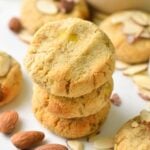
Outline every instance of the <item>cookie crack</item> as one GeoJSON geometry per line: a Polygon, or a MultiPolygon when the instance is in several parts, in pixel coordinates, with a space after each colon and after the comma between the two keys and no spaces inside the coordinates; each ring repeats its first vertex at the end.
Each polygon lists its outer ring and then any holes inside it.
{"type": "Polygon", "coordinates": [[[72,81],[68,80],[66,85],[65,88],[67,94],[69,94],[70,90],[70,86],[71,82],[72,81]]]}

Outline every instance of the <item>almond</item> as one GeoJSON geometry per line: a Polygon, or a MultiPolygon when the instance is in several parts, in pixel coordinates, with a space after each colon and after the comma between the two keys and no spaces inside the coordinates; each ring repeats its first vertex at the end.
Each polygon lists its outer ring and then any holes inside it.
{"type": "Polygon", "coordinates": [[[134,65],[129,67],[122,72],[126,75],[133,75],[146,70],[148,68],[148,64],[142,64],[138,65],[134,65]]]}
{"type": "Polygon", "coordinates": [[[38,10],[46,14],[56,14],[58,12],[58,8],[57,5],[53,2],[55,1],[49,0],[37,0],[37,4],[36,2],[37,8],[38,10]]]}
{"type": "Polygon", "coordinates": [[[15,17],[13,17],[9,22],[9,26],[8,24],[9,27],[12,31],[17,33],[20,32],[21,28],[22,30],[22,25],[19,19],[15,17]]]}
{"type": "Polygon", "coordinates": [[[27,30],[22,30],[18,35],[21,40],[27,43],[31,43],[32,37],[33,36],[26,31],[27,30]]]}
{"type": "Polygon", "coordinates": [[[0,114],[0,132],[7,134],[11,133],[14,129],[15,128],[18,121],[18,117],[19,119],[18,114],[18,113],[14,111],[6,111],[8,112],[4,112],[0,114]]]}
{"type": "Polygon", "coordinates": [[[43,145],[36,148],[33,150],[68,150],[68,148],[66,146],[58,144],[45,144],[47,145],[43,145]]]}
{"type": "Polygon", "coordinates": [[[72,0],[68,1],[70,0],[61,0],[60,6],[60,10],[65,13],[68,13],[72,11],[75,5],[75,2],[72,0]]]}
{"type": "Polygon", "coordinates": [[[137,75],[134,75],[133,78],[134,82],[140,87],[145,89],[150,90],[150,76],[146,75],[142,75],[141,74],[137,75]]]}
{"type": "Polygon", "coordinates": [[[142,34],[143,28],[143,27],[134,23],[132,22],[134,21],[129,20],[125,22],[124,21],[123,32],[124,33],[128,35],[132,35],[136,36],[140,35],[141,32],[142,34]]]}
{"type": "Polygon", "coordinates": [[[122,102],[121,98],[120,97],[117,93],[113,93],[111,96],[110,101],[116,106],[120,106],[122,102]]]}
{"type": "Polygon", "coordinates": [[[109,137],[101,137],[97,136],[97,138],[95,138],[92,142],[95,148],[98,149],[109,149],[114,147],[114,139],[109,137]]]}
{"type": "Polygon", "coordinates": [[[141,13],[140,11],[140,13],[136,12],[137,13],[133,13],[135,14],[131,16],[131,19],[137,23],[138,24],[143,26],[147,26],[149,22],[149,18],[150,19],[148,15],[145,15],[145,13],[141,13]]]}
{"type": "Polygon", "coordinates": [[[8,72],[10,68],[10,62],[11,64],[10,57],[10,56],[2,52],[0,52],[0,77],[1,77],[5,76],[8,72]]]}
{"type": "Polygon", "coordinates": [[[127,14],[122,16],[118,15],[116,15],[116,16],[112,18],[112,21],[111,19],[112,24],[116,24],[123,23],[127,20],[128,20],[128,19],[130,15],[129,13],[127,14]]]}
{"type": "Polygon", "coordinates": [[[117,60],[115,66],[116,64],[116,68],[119,70],[123,70],[129,67],[130,67],[130,65],[121,61],[117,60]]]}
{"type": "Polygon", "coordinates": [[[82,142],[81,141],[73,140],[69,140],[68,139],[67,144],[71,150],[84,150],[84,146],[82,142]]]}
{"type": "Polygon", "coordinates": [[[39,131],[26,131],[24,132],[19,132],[13,135],[11,138],[12,143],[18,148],[21,149],[27,149],[31,148],[35,145],[41,142],[44,138],[44,133],[43,133],[39,131]]]}
{"type": "Polygon", "coordinates": [[[139,88],[139,96],[145,100],[150,100],[150,90],[142,89],[144,88],[139,88]]]}

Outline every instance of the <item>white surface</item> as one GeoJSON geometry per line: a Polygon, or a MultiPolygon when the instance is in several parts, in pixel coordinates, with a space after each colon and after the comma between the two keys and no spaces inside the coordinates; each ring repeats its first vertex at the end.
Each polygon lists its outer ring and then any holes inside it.
{"type": "MultiPolygon", "coordinates": [[[[20,94],[16,99],[16,100],[9,104],[1,108],[0,107],[0,112],[8,110],[15,110],[19,113],[20,117],[20,122],[14,132],[26,130],[39,130],[43,131],[46,135],[45,141],[49,141],[50,143],[54,142],[55,143],[61,143],[65,144],[65,140],[48,132],[48,130],[43,128],[34,117],[31,110],[31,106],[32,86],[31,81],[26,73],[25,69],[23,65],[23,59],[25,55],[28,46],[17,38],[16,35],[11,32],[8,28],[8,23],[9,19],[13,16],[19,15],[20,3],[20,1],[14,0],[10,0],[8,1],[4,0],[0,0],[0,49],[5,51],[12,55],[14,57],[21,63],[23,72],[24,74],[24,84],[22,90],[20,94]]],[[[119,107],[112,106],[109,116],[107,120],[102,129],[101,135],[112,135],[112,137],[125,121],[126,122],[129,118],[131,118],[139,113],[144,106],[145,106],[146,102],[140,98],[137,94],[136,89],[134,85],[130,79],[124,76],[119,72],[115,72],[114,77],[114,92],[117,92],[121,97],[123,101],[122,100],[122,105],[119,107]]],[[[10,140],[10,136],[6,136],[0,133],[0,150],[15,150],[16,148],[11,144],[10,140]]],[[[86,150],[94,150],[94,149],[90,147],[90,145],[86,143],[86,150]]]]}

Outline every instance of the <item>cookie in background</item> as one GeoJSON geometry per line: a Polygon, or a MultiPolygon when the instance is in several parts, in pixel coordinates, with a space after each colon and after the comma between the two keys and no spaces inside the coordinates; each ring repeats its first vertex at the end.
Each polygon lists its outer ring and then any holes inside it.
{"type": "Polygon", "coordinates": [[[2,106],[14,100],[14,99],[19,93],[21,89],[22,81],[22,75],[19,63],[12,57],[6,53],[1,51],[0,52],[0,106],[2,106]]]}
{"type": "Polygon", "coordinates": [[[114,150],[134,150],[138,148],[138,150],[146,150],[150,149],[150,112],[146,110],[143,110],[138,116],[132,119],[123,125],[123,126],[118,132],[115,138],[115,145],[114,150]]]}

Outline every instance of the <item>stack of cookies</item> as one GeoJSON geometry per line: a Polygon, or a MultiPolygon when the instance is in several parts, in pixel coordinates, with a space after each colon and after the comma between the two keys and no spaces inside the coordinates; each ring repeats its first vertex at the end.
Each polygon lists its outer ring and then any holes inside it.
{"type": "Polygon", "coordinates": [[[110,103],[109,98],[112,91],[113,84],[112,79],[112,75],[114,68],[114,47],[108,38],[97,26],[90,22],[75,18],[71,18],[69,19],[52,22],[46,24],[35,34],[25,59],[25,65],[34,82],[33,98],[32,99],[33,110],[36,117],[42,124],[55,133],[61,136],[72,139],[86,136],[93,133],[97,132],[107,116],[110,108],[110,103]]]}

